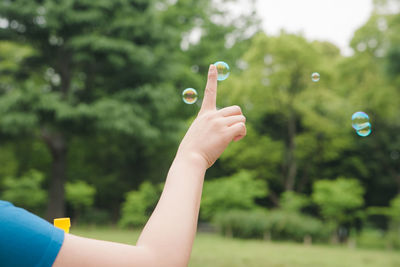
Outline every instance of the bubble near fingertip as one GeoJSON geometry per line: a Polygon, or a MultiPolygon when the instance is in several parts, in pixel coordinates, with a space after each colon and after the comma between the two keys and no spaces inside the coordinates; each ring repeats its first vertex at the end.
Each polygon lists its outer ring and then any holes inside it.
{"type": "Polygon", "coordinates": [[[198,98],[198,94],[196,90],[193,88],[186,88],[182,93],[182,100],[187,104],[192,104],[196,103],[198,98]]]}
{"type": "Polygon", "coordinates": [[[213,64],[216,67],[218,74],[217,80],[220,81],[226,80],[229,77],[230,73],[230,69],[229,65],[225,62],[221,61],[218,61],[213,64]]]}

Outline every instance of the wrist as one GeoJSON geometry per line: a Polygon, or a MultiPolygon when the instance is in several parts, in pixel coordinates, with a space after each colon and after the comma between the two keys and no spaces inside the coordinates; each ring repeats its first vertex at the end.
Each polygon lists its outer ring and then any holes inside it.
{"type": "Polygon", "coordinates": [[[203,158],[200,154],[191,152],[187,153],[182,153],[182,152],[178,150],[178,152],[175,157],[174,162],[175,163],[182,163],[191,167],[197,169],[201,171],[202,170],[205,172],[209,166],[208,162],[203,158]]]}

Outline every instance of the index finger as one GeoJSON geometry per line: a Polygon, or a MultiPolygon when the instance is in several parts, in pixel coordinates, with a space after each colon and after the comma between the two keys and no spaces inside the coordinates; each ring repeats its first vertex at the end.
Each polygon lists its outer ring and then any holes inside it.
{"type": "Polygon", "coordinates": [[[217,86],[217,77],[218,73],[216,68],[215,65],[211,64],[209,70],[208,74],[208,78],[206,86],[203,100],[202,104],[201,111],[210,110],[216,110],[216,106],[217,86]]]}

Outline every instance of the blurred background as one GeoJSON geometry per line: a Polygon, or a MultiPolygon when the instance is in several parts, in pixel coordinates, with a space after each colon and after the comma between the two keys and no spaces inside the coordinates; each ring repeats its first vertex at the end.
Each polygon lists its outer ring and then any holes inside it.
{"type": "Polygon", "coordinates": [[[350,1],[188,0],[0,0],[0,199],[7,200],[49,220],[62,216],[72,217],[72,233],[133,244],[157,202],[169,167],[182,137],[199,110],[209,65],[220,60],[227,62],[231,70],[229,78],[219,83],[217,104],[219,108],[236,104],[241,106],[247,118],[248,136],[240,142],[231,144],[206,175],[199,219],[199,233],[195,243],[191,266],[400,266],[400,189],[400,0],[350,1]],[[351,115],[362,110],[369,115],[373,133],[366,137],[359,137],[352,127],[351,115]],[[192,106],[182,102],[182,91],[189,86],[199,91],[199,101],[192,106]],[[310,75],[315,72],[320,73],[320,81],[313,82],[310,75]]]}

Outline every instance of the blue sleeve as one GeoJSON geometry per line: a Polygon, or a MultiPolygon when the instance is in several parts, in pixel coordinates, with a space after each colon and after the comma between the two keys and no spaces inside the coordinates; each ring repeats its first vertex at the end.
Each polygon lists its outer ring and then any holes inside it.
{"type": "Polygon", "coordinates": [[[8,202],[0,200],[0,266],[25,266],[50,267],[55,260],[64,240],[64,231],[55,227],[46,221],[35,215],[23,209],[14,206],[8,202]]]}

